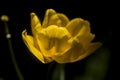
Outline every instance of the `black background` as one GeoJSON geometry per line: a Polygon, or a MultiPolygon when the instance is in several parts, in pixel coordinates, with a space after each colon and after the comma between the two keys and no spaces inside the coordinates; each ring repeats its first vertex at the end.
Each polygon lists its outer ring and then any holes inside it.
{"type": "MultiPolygon", "coordinates": [[[[84,0],[86,1],[76,0],[52,0],[14,0],[16,1],[8,0],[10,1],[5,0],[1,0],[0,3],[0,16],[4,15],[8,15],[9,17],[8,25],[9,27],[10,32],[12,35],[12,42],[15,55],[17,61],[21,71],[25,79],[31,79],[31,80],[35,79],[44,80],[45,75],[46,75],[49,64],[43,64],[36,59],[33,55],[29,54],[30,53],[23,42],[21,36],[21,32],[25,29],[30,30],[30,14],[31,12],[35,12],[41,19],[42,20],[44,16],[46,9],[51,8],[55,9],[58,12],[64,13],[65,14],[71,19],[78,17],[80,17],[89,21],[91,25],[91,32],[96,34],[96,39],[95,37],[94,41],[100,41],[103,43],[103,47],[108,48],[110,51],[112,43],[111,37],[112,35],[112,30],[110,26],[108,26],[109,21],[109,4],[104,2],[105,1],[90,1],[84,0]]],[[[15,71],[13,67],[13,64],[11,60],[8,46],[6,38],[5,39],[4,25],[2,21],[0,21],[0,78],[4,78],[6,80],[11,80],[9,79],[16,80],[17,80],[17,76],[15,71]]],[[[112,71],[112,58],[110,58],[109,64],[108,73],[106,76],[106,80],[110,80],[111,79],[112,71]]],[[[69,64],[67,65],[71,66],[70,69],[73,67],[77,69],[83,68],[84,62],[84,60],[81,61],[81,62],[69,64]]],[[[77,74],[74,70],[70,70],[74,72],[70,75],[75,74],[73,75],[77,74]]]]}

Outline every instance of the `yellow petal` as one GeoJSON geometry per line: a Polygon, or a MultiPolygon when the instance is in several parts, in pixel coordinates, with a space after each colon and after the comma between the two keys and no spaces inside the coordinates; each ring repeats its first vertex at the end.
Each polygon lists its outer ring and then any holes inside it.
{"type": "Polygon", "coordinates": [[[72,48],[64,54],[59,56],[53,56],[53,58],[56,62],[61,63],[66,63],[75,62],[79,60],[81,60],[93,53],[93,52],[101,46],[101,43],[95,43],[91,45],[90,46],[87,50],[84,49],[82,45],[76,45],[76,46],[72,48]]]}
{"type": "MultiPolygon", "coordinates": [[[[42,46],[39,45],[39,39],[38,39],[38,35],[41,31],[42,29],[40,21],[35,13],[31,13],[31,29],[32,29],[33,37],[34,37],[33,40],[34,41],[34,45],[36,48],[39,49],[39,51],[41,51],[41,54],[43,55],[43,49],[42,46]]],[[[54,61],[50,58],[49,57],[44,57],[44,61],[45,63],[48,63],[52,61],[54,61]]],[[[44,46],[46,43],[44,43],[44,46]]],[[[44,38],[43,39],[44,39],[44,38]]],[[[47,40],[47,39],[46,39],[47,40]]],[[[44,42],[45,42],[45,41],[44,42]]]]}
{"type": "Polygon", "coordinates": [[[35,13],[31,13],[31,27],[33,35],[34,37],[41,29],[41,24],[39,19],[35,13]]]}
{"type": "Polygon", "coordinates": [[[46,35],[50,38],[55,38],[56,36],[57,31],[58,33],[58,26],[54,25],[51,25],[47,27],[46,30],[46,34],[44,35],[46,35]]]}
{"type": "Polygon", "coordinates": [[[22,36],[23,40],[28,48],[33,54],[35,56],[36,56],[38,60],[39,60],[43,63],[45,63],[43,56],[39,50],[35,47],[34,46],[33,37],[28,35],[27,34],[26,30],[25,29],[22,33],[22,36]]]}
{"type": "Polygon", "coordinates": [[[85,45],[89,43],[94,39],[95,35],[91,33],[90,32],[90,27],[89,22],[85,21],[81,21],[83,22],[80,24],[84,24],[81,26],[81,28],[76,35],[72,38],[70,38],[74,40],[69,40],[70,41],[74,41],[75,40],[76,41],[82,45],[85,45]]]}
{"type": "Polygon", "coordinates": [[[48,35],[48,37],[53,38],[59,38],[60,39],[64,37],[64,36],[71,37],[71,36],[67,30],[65,30],[67,29],[63,27],[59,27],[55,25],[50,25],[50,27],[49,25],[47,29],[46,27],[46,35],[48,35]]]}
{"type": "MultiPolygon", "coordinates": [[[[40,48],[40,49],[44,56],[47,59],[47,58],[51,58],[52,59],[51,57],[56,54],[55,53],[56,53],[56,47],[53,46],[55,45],[55,42],[54,42],[55,40],[54,39],[49,39],[45,35],[40,35],[38,38],[37,41],[40,48]]],[[[49,60],[49,59],[48,59],[49,60]]],[[[48,61],[47,62],[48,62],[48,61]]],[[[50,61],[49,62],[50,62],[50,61]]]]}
{"type": "Polygon", "coordinates": [[[54,47],[53,50],[52,48],[55,43],[54,41],[56,40],[52,38],[56,37],[55,36],[57,31],[57,29],[55,25],[52,26],[51,24],[51,27],[49,27],[42,29],[40,33],[39,33],[37,37],[37,41],[41,51],[45,57],[51,57],[53,53],[54,51],[55,53],[54,49],[55,51],[54,47]],[[51,48],[52,50],[50,50],[51,48]]]}
{"type": "Polygon", "coordinates": [[[38,44],[36,40],[36,36],[39,32],[41,29],[41,25],[40,21],[35,13],[32,12],[31,15],[31,28],[32,32],[34,39],[33,37],[34,41],[33,39],[34,43],[34,46],[39,49],[39,48],[38,44]]]}
{"type": "Polygon", "coordinates": [[[60,27],[64,27],[68,24],[69,20],[66,15],[65,15],[61,13],[56,13],[56,14],[51,16],[49,19],[49,25],[56,25],[60,27]]]}
{"type": "Polygon", "coordinates": [[[66,37],[70,38],[71,36],[67,30],[65,30],[67,29],[63,27],[59,27],[55,25],[51,25],[46,28],[42,29],[38,35],[39,36],[43,35],[48,37],[49,38],[56,38],[60,39],[66,36],[66,37]]]}
{"type": "MultiPolygon", "coordinates": [[[[50,48],[52,48],[54,43],[53,41],[51,42],[51,39],[47,36],[43,34],[40,33],[39,35],[37,36],[37,39],[36,39],[39,47],[42,53],[46,59],[52,56],[52,53],[50,53],[51,51],[49,52],[50,48]]],[[[54,53],[55,51],[53,51],[54,53]]],[[[53,50],[54,50],[54,49],[53,50]]]]}
{"type": "Polygon", "coordinates": [[[68,17],[64,14],[60,13],[57,13],[57,15],[61,21],[61,27],[63,27],[67,25],[69,21],[68,17]]]}
{"type": "Polygon", "coordinates": [[[90,34],[90,26],[88,21],[83,21],[81,28],[76,36],[82,36],[82,37],[88,34],[89,32],[90,34]]]}
{"type": "Polygon", "coordinates": [[[41,50],[43,49],[48,50],[49,48],[49,42],[50,38],[47,36],[43,34],[39,34],[37,38],[39,39],[37,39],[38,43],[38,44],[41,50]]]}
{"type": "Polygon", "coordinates": [[[61,26],[61,21],[58,16],[59,15],[55,14],[53,15],[48,19],[49,21],[48,26],[51,25],[61,26]]]}
{"type": "Polygon", "coordinates": [[[77,18],[73,19],[68,23],[66,27],[69,32],[70,32],[73,37],[75,36],[80,32],[82,33],[80,34],[85,34],[85,32],[89,32],[90,30],[89,23],[86,21],[80,18],[77,18]]]}
{"type": "Polygon", "coordinates": [[[47,11],[46,11],[44,19],[42,24],[42,28],[44,28],[48,27],[49,23],[49,19],[52,15],[56,14],[55,10],[51,9],[47,9],[47,11]]]}

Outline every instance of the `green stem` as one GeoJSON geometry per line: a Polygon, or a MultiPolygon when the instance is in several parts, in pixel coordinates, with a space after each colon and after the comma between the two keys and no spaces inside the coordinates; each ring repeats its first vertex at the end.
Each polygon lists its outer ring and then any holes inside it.
{"type": "Polygon", "coordinates": [[[65,80],[65,72],[64,68],[65,64],[59,64],[57,63],[53,71],[52,78],[52,80],[65,80]]]}
{"type": "Polygon", "coordinates": [[[14,54],[12,47],[11,41],[12,40],[8,39],[8,43],[9,47],[12,60],[14,67],[19,78],[19,80],[24,80],[22,75],[17,64],[14,54]]]}
{"type": "MultiPolygon", "coordinates": [[[[15,69],[18,76],[19,80],[24,80],[24,79],[21,73],[17,64],[13,50],[12,46],[11,37],[9,37],[8,39],[7,37],[8,43],[9,48],[12,61],[15,69]]],[[[5,23],[5,28],[6,38],[8,34],[9,35],[10,35],[8,27],[6,21],[5,23]]]]}
{"type": "Polygon", "coordinates": [[[53,69],[56,64],[54,63],[56,62],[51,62],[48,67],[48,70],[46,75],[45,80],[51,80],[52,73],[51,75],[52,72],[53,74],[53,70],[55,69],[53,69]]]}
{"type": "Polygon", "coordinates": [[[65,75],[64,64],[60,64],[60,80],[65,80],[65,75]]]}

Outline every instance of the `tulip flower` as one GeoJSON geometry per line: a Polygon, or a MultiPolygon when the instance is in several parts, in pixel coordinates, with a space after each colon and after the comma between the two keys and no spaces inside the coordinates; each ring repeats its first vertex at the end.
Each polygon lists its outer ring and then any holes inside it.
{"type": "Polygon", "coordinates": [[[90,24],[88,21],[81,18],[75,18],[71,20],[70,21],[66,15],[61,13],[57,13],[55,10],[51,9],[47,9],[45,15],[45,16],[42,23],[41,22],[37,15],[33,12],[31,14],[31,25],[32,35],[27,34],[27,30],[24,30],[22,33],[22,37],[24,42],[33,55],[39,60],[43,63],[48,63],[54,61],[55,61],[58,63],[70,63],[75,62],[81,60],[85,58],[96,51],[101,45],[101,43],[99,42],[93,42],[91,41],[95,38],[95,34],[93,34],[91,33],[90,24]]]}

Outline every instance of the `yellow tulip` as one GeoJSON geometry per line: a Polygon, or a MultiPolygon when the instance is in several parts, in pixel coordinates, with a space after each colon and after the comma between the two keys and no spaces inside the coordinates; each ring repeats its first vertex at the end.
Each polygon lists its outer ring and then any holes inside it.
{"type": "Polygon", "coordinates": [[[48,63],[54,61],[55,61],[58,63],[69,63],[78,61],[83,59],[94,52],[97,49],[101,46],[101,43],[99,42],[91,42],[95,37],[95,35],[90,32],[90,26],[89,22],[80,18],[76,18],[69,21],[68,17],[65,15],[61,13],[56,13],[56,11],[52,9],[48,9],[45,14],[45,15],[42,25],[41,22],[38,18],[36,14],[32,12],[31,15],[31,25],[32,35],[28,35],[26,30],[25,29],[22,33],[22,37],[24,42],[33,55],[39,59],[42,63],[48,63]]]}

